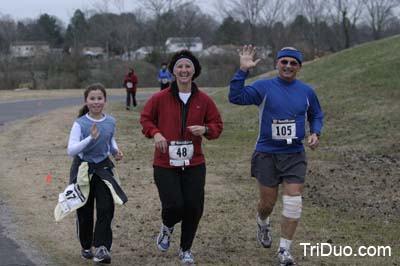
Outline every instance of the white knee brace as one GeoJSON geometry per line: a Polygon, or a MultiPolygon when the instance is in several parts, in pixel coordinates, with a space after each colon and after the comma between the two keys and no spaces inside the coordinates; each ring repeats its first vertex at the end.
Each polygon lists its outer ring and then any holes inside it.
{"type": "Polygon", "coordinates": [[[288,218],[295,219],[299,219],[301,215],[302,207],[302,197],[300,196],[291,196],[283,195],[283,206],[282,215],[288,218]]]}

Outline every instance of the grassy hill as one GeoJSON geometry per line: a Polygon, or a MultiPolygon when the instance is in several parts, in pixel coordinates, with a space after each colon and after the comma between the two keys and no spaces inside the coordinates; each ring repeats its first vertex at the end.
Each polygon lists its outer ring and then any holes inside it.
{"type": "MultiPolygon", "coordinates": [[[[400,72],[400,36],[367,44],[319,59],[304,65],[299,78],[313,86],[319,95],[320,102],[325,114],[325,124],[319,149],[315,152],[308,150],[309,170],[304,198],[305,202],[304,216],[302,220],[302,231],[297,237],[298,242],[330,242],[334,245],[350,245],[354,248],[360,245],[390,245],[392,249],[392,258],[348,258],[306,259],[305,265],[310,265],[314,262],[319,261],[316,265],[348,265],[352,263],[362,265],[376,265],[381,262],[399,261],[399,236],[400,198],[398,185],[400,174],[400,72]]],[[[224,135],[219,141],[220,145],[210,151],[207,157],[217,165],[225,164],[230,165],[230,172],[224,173],[217,170],[218,174],[225,175],[231,180],[243,180],[249,175],[249,159],[257,133],[257,110],[253,107],[239,107],[229,104],[226,99],[226,91],[217,96],[218,105],[224,114],[225,128],[224,135]]],[[[256,197],[256,191],[254,195],[247,195],[252,199],[256,197]]]]}
{"type": "MultiPolygon", "coordinates": [[[[299,78],[313,86],[317,91],[325,116],[325,124],[319,150],[315,152],[308,151],[310,165],[305,194],[305,214],[302,221],[304,236],[297,236],[297,241],[308,240],[312,243],[328,241],[335,245],[391,245],[392,255],[398,259],[367,258],[361,259],[347,258],[329,258],[320,262],[324,265],[346,265],[350,262],[362,265],[375,265],[384,261],[399,261],[399,230],[400,202],[399,189],[397,184],[400,180],[399,168],[400,156],[400,77],[399,73],[400,63],[400,36],[367,44],[319,59],[304,65],[299,78]]],[[[252,143],[249,138],[254,142],[257,132],[257,111],[252,107],[235,107],[226,102],[226,91],[218,96],[219,107],[224,111],[225,129],[224,135],[220,141],[222,145],[215,149],[221,152],[224,163],[231,165],[230,177],[244,178],[249,175],[249,159],[252,143]]],[[[217,155],[213,160],[221,161],[221,157],[217,155]]],[[[216,155],[214,151],[209,153],[209,157],[216,155]]],[[[316,261],[312,259],[304,265],[316,261]]]]}

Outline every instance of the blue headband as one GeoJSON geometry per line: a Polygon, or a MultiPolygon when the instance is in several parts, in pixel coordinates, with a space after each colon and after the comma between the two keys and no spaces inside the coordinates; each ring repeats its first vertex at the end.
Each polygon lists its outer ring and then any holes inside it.
{"type": "Polygon", "coordinates": [[[285,49],[286,50],[282,50],[278,51],[276,60],[277,59],[284,57],[291,57],[296,59],[299,63],[301,65],[303,60],[302,58],[302,54],[298,51],[297,50],[293,50],[285,49]]]}

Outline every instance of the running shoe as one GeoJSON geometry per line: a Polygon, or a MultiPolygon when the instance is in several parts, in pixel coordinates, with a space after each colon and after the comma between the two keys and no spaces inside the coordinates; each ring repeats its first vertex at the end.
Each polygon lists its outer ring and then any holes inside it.
{"type": "Polygon", "coordinates": [[[292,266],[296,265],[296,264],[293,258],[290,253],[290,251],[281,247],[280,247],[277,254],[280,265],[281,266],[292,266]]]}
{"type": "Polygon", "coordinates": [[[257,239],[260,244],[261,245],[265,248],[270,248],[272,243],[272,238],[271,233],[270,224],[265,225],[261,225],[257,222],[258,227],[257,234],[257,239]]]}
{"type": "Polygon", "coordinates": [[[101,246],[97,248],[96,247],[95,255],[94,253],[93,261],[98,263],[109,264],[111,263],[111,256],[109,252],[105,246],[101,246]]]}
{"type": "Polygon", "coordinates": [[[182,265],[192,265],[194,262],[194,257],[190,249],[186,251],[184,251],[181,249],[180,248],[179,254],[179,258],[181,261],[182,265]]]}
{"type": "Polygon", "coordinates": [[[93,254],[91,249],[82,249],[81,252],[81,257],[84,259],[90,259],[90,261],[93,257],[93,254]]]}
{"type": "Polygon", "coordinates": [[[169,249],[170,245],[170,241],[172,237],[172,235],[174,228],[169,228],[163,224],[161,227],[160,233],[159,234],[157,238],[157,246],[160,251],[165,252],[169,249]]]}

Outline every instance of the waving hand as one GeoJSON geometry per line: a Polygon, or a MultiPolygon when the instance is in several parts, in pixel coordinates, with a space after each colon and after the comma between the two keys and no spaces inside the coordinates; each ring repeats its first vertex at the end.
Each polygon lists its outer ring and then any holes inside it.
{"type": "Polygon", "coordinates": [[[256,66],[257,64],[261,59],[254,59],[256,50],[256,48],[251,45],[244,45],[242,49],[238,49],[239,54],[240,58],[240,68],[241,70],[246,72],[251,68],[256,66]]]}

